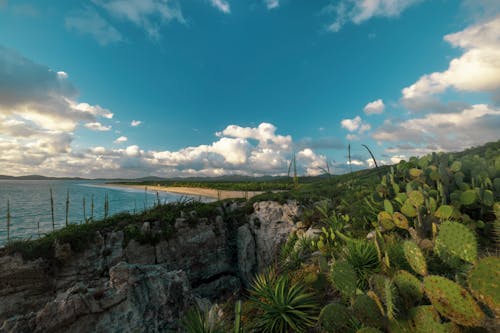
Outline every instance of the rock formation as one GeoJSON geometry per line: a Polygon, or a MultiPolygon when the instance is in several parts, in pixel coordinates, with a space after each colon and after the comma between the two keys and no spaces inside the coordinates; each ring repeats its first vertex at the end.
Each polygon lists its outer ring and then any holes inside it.
{"type": "MultiPolygon", "coordinates": [[[[293,201],[282,205],[275,202],[266,201],[254,203],[254,212],[240,221],[227,221],[225,214],[240,208],[235,204],[227,204],[213,221],[203,217],[196,217],[196,223],[192,223],[193,214],[187,213],[189,220],[184,216],[176,219],[174,236],[154,244],[141,244],[134,239],[125,244],[123,230],[96,233],[95,240],[83,252],[75,253],[68,244],[55,244],[54,253],[56,264],[41,259],[26,261],[18,254],[0,257],[0,332],[177,332],[178,320],[189,307],[202,299],[215,300],[225,295],[237,294],[242,287],[248,286],[254,274],[273,263],[280,246],[295,227],[296,220],[301,208],[293,201]]],[[[156,232],[155,223],[145,222],[141,232],[156,232]]]]}

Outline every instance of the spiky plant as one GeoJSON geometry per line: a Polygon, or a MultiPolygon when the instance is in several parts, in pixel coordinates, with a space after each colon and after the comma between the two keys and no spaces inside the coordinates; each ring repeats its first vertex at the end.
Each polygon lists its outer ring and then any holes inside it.
{"type": "Polygon", "coordinates": [[[218,320],[217,315],[218,307],[215,305],[210,308],[202,310],[197,307],[191,308],[185,315],[181,323],[183,327],[187,333],[224,333],[223,324],[218,320]]]}
{"type": "Polygon", "coordinates": [[[344,250],[344,255],[346,260],[354,269],[358,278],[358,288],[362,289],[366,289],[368,285],[368,280],[371,275],[379,271],[379,261],[376,247],[370,242],[362,240],[348,241],[344,250]]]}
{"type": "Polygon", "coordinates": [[[258,314],[253,323],[254,328],[257,332],[270,333],[304,332],[309,327],[313,327],[316,323],[319,310],[314,294],[306,292],[305,286],[300,282],[292,283],[288,277],[283,275],[277,276],[274,271],[270,270],[256,276],[251,286],[249,301],[256,310],[258,314]]]}

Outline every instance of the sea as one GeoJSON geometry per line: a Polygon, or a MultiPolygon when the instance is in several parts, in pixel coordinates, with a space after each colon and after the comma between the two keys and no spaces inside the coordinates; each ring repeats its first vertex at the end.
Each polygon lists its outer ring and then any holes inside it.
{"type": "Polygon", "coordinates": [[[155,192],[145,189],[137,189],[108,185],[105,181],[81,180],[0,180],[0,247],[7,242],[8,235],[7,230],[7,215],[10,215],[10,240],[25,240],[38,238],[53,230],[51,206],[51,189],[54,206],[54,216],[55,230],[64,227],[66,223],[66,202],[69,194],[68,223],[79,224],[92,217],[92,201],[93,203],[93,220],[103,219],[106,196],[109,203],[108,207],[109,216],[121,212],[138,213],[157,204],[159,199],[161,203],[165,203],[188,199],[206,201],[211,201],[207,198],[188,196],[165,192],[155,192]]]}

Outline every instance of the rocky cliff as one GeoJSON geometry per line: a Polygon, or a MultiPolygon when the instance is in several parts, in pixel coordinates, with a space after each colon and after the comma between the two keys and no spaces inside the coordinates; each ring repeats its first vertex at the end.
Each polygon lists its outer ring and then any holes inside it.
{"type": "MultiPolygon", "coordinates": [[[[69,244],[55,244],[55,261],[39,259],[27,262],[18,253],[0,257],[0,332],[175,332],[179,331],[178,320],[190,306],[234,294],[238,294],[241,288],[247,286],[255,273],[273,263],[280,245],[294,229],[300,213],[300,207],[294,201],[283,205],[267,201],[254,203],[253,214],[243,216],[237,221],[228,221],[228,214],[242,208],[235,204],[225,204],[214,219],[196,216],[196,212],[187,212],[175,220],[175,234],[167,240],[142,244],[133,239],[125,241],[124,230],[97,232],[93,242],[83,251],[75,253],[69,244]]],[[[141,228],[142,233],[158,233],[158,224],[153,221],[144,223],[141,228]]]]}

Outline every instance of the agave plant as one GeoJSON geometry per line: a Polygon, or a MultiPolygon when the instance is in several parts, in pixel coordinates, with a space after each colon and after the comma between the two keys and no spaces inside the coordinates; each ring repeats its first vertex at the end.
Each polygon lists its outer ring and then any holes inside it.
{"type": "Polygon", "coordinates": [[[351,240],[353,241],[348,241],[344,250],[345,259],[354,269],[358,278],[358,287],[362,289],[366,289],[368,285],[368,280],[371,275],[379,271],[379,261],[376,248],[373,243],[362,240],[351,240]]]}
{"type": "Polygon", "coordinates": [[[217,316],[218,306],[214,305],[208,309],[200,309],[197,307],[192,308],[187,312],[182,320],[182,325],[187,333],[224,333],[223,327],[222,323],[218,320],[217,316]]]}
{"type": "Polygon", "coordinates": [[[252,305],[259,313],[253,324],[255,330],[259,332],[270,333],[304,332],[307,328],[315,325],[318,318],[319,307],[313,293],[307,293],[304,286],[299,283],[292,283],[287,276],[277,276],[275,272],[271,270],[264,273],[257,275],[251,286],[249,299],[252,305]]]}

